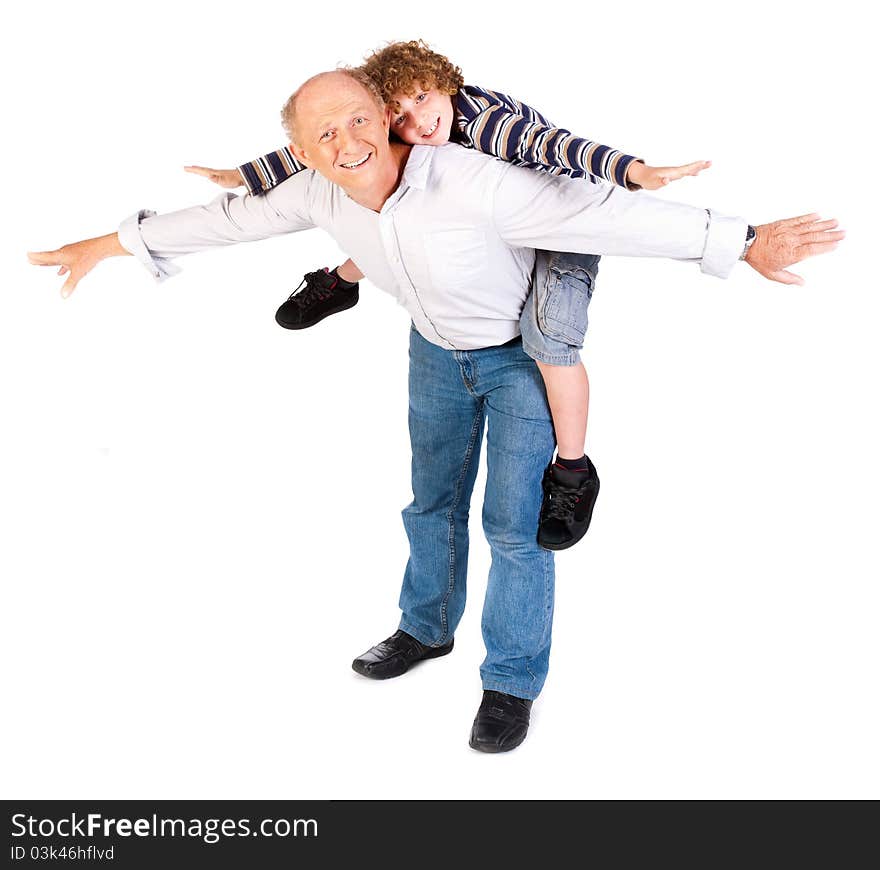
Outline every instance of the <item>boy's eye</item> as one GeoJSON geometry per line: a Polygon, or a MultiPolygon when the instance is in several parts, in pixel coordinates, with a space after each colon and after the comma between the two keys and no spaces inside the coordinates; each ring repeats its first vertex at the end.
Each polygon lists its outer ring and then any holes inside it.
{"type": "Polygon", "coordinates": [[[416,98],[416,103],[420,103],[421,102],[427,97],[427,93],[420,93],[416,98]]]}
{"type": "Polygon", "coordinates": [[[401,115],[397,116],[394,121],[394,126],[401,126],[405,119],[405,115],[401,115]]]}

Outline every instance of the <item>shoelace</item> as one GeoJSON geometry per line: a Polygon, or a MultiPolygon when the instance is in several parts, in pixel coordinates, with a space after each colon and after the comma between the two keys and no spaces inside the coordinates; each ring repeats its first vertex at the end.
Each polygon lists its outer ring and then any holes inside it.
{"type": "Polygon", "coordinates": [[[328,270],[325,269],[306,274],[302,282],[288,298],[300,307],[306,307],[316,301],[320,301],[330,297],[338,284],[335,278],[329,287],[319,283],[322,276],[329,275],[328,270]]]}
{"type": "Polygon", "coordinates": [[[548,518],[565,519],[572,513],[574,506],[580,499],[580,490],[564,486],[554,480],[550,485],[550,494],[546,516],[548,518]]]}

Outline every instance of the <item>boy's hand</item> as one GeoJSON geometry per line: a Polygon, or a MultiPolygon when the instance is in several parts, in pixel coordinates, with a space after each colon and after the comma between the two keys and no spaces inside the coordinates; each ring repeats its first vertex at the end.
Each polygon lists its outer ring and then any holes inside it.
{"type": "Polygon", "coordinates": [[[655,167],[649,166],[634,160],[628,167],[627,180],[630,184],[635,184],[646,190],[654,190],[664,187],[670,182],[686,176],[694,176],[711,166],[711,161],[698,161],[675,167],[655,167]]]}
{"type": "Polygon", "coordinates": [[[238,169],[215,169],[199,166],[184,166],[185,171],[203,176],[219,186],[228,189],[233,189],[242,186],[244,183],[238,169]]]}

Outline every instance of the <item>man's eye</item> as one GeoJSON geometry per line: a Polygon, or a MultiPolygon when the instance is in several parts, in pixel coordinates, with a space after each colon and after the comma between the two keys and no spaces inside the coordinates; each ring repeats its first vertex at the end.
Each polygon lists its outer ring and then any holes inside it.
{"type": "Polygon", "coordinates": [[[319,138],[321,142],[322,141],[329,139],[332,135],[332,131],[324,131],[319,138]]]}
{"type": "Polygon", "coordinates": [[[359,126],[364,124],[366,123],[366,119],[362,117],[359,117],[354,119],[354,124],[359,126]]]}

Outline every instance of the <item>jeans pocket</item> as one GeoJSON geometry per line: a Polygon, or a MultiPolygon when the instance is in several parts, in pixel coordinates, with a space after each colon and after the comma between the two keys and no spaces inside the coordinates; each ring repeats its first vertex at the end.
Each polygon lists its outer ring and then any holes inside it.
{"type": "Polygon", "coordinates": [[[538,284],[537,317],[540,329],[547,336],[577,348],[582,347],[588,324],[588,308],[593,292],[596,269],[588,266],[566,262],[552,255],[547,258],[545,272],[538,284]]]}

